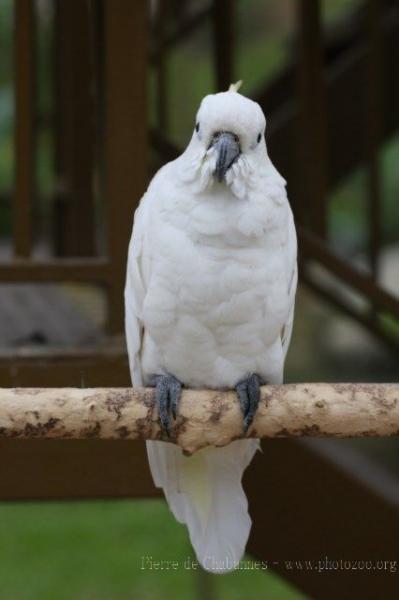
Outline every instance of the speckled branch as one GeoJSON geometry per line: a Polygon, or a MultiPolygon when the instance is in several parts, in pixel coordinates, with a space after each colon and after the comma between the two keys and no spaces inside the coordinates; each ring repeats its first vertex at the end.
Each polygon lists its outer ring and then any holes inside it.
{"type": "MultiPolygon", "coordinates": [[[[184,390],[171,439],[164,437],[160,430],[153,389],[105,388],[86,389],[64,388],[56,389],[18,388],[14,389],[0,389],[0,437],[78,439],[92,438],[144,440],[164,439],[178,444],[189,454],[209,445],[222,446],[242,436],[242,418],[235,394],[231,391],[199,390],[184,390]]],[[[264,386],[261,391],[261,401],[253,424],[248,433],[249,437],[275,437],[330,436],[337,437],[388,436],[399,435],[399,384],[328,384],[319,383],[273,386],[264,386]]]]}

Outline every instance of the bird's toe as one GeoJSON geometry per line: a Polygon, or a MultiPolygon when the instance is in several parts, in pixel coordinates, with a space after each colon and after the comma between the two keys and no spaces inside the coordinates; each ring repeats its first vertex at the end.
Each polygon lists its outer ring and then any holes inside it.
{"type": "Polygon", "coordinates": [[[178,407],[181,395],[182,384],[173,375],[158,375],[153,378],[155,382],[156,391],[155,398],[158,407],[159,417],[161,427],[168,437],[171,437],[172,431],[172,418],[176,419],[178,407]]]}
{"type": "Polygon", "coordinates": [[[245,434],[252,423],[258,407],[260,399],[260,386],[263,381],[257,374],[250,374],[248,377],[242,380],[236,385],[236,389],[242,413],[243,413],[243,428],[245,434]]]}

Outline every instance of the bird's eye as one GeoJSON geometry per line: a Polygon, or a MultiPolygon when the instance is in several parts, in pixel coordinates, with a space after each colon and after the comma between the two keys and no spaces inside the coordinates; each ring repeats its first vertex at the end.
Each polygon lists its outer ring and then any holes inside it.
{"type": "Polygon", "coordinates": [[[257,143],[261,143],[260,142],[262,138],[262,134],[260,132],[257,137],[257,143]]]}
{"type": "Polygon", "coordinates": [[[196,133],[197,132],[199,132],[200,126],[199,122],[197,122],[195,126],[196,133]]]}

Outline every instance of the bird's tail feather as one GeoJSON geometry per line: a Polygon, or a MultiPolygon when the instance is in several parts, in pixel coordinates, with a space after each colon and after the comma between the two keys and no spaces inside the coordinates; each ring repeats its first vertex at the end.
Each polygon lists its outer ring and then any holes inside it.
{"type": "Polygon", "coordinates": [[[173,444],[154,441],[146,442],[150,466],[155,485],[163,488],[169,507],[178,521],[187,525],[191,542],[200,563],[205,569],[217,573],[222,573],[233,569],[244,553],[251,526],[247,500],[241,484],[242,475],[259,446],[259,440],[238,440],[223,448],[205,448],[189,458],[184,456],[181,449],[173,444]]]}

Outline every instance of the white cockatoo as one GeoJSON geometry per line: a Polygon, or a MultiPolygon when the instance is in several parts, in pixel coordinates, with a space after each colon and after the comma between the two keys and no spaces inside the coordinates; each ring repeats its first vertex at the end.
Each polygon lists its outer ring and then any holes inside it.
{"type": "MultiPolygon", "coordinates": [[[[133,386],[155,386],[161,427],[170,434],[177,413],[182,388],[235,388],[242,409],[244,432],[250,428],[259,400],[261,382],[277,384],[282,383],[284,362],[291,336],[297,280],[297,247],[295,227],[285,188],[286,184],[268,157],[265,140],[266,119],[259,105],[239,93],[235,85],[229,91],[206,96],[199,108],[191,141],[182,155],[159,170],[152,180],[135,214],[133,231],[129,249],[125,295],[126,311],[126,333],[133,386]]],[[[147,448],[150,467],[155,485],[163,489],[170,508],[177,520],[186,524],[199,562],[207,570],[220,573],[235,569],[244,552],[251,525],[246,497],[241,482],[243,473],[259,446],[258,439],[241,439],[221,448],[206,448],[188,458],[176,444],[160,441],[147,441],[147,448]]]]}

